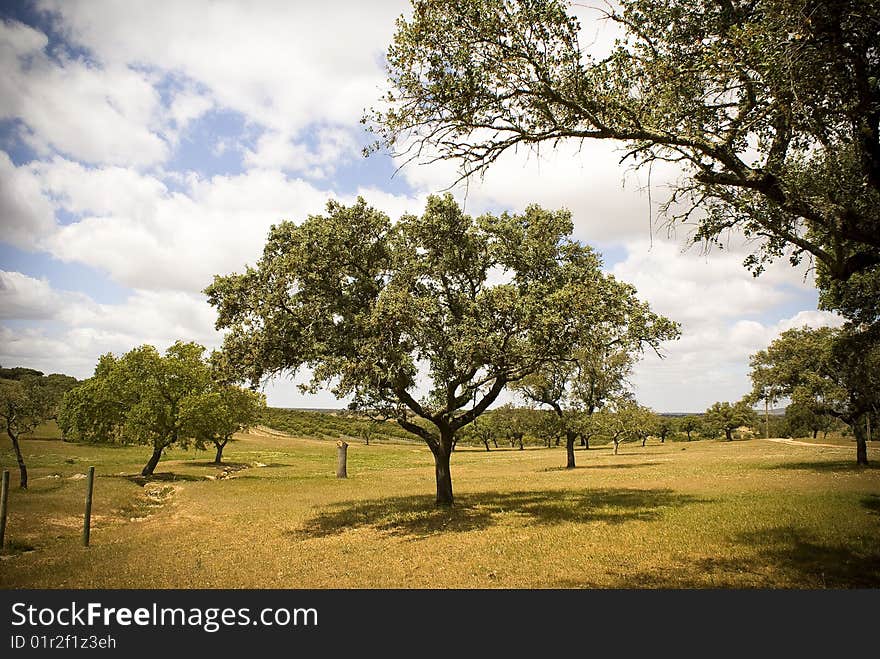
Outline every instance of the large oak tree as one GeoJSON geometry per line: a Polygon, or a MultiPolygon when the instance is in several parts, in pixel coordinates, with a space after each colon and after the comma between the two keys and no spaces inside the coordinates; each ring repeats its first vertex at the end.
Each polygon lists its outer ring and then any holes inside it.
{"type": "Polygon", "coordinates": [[[608,56],[595,57],[581,40],[580,27],[563,0],[414,0],[412,17],[400,19],[386,58],[391,92],[364,119],[379,136],[375,146],[418,157],[458,160],[463,177],[488,168],[503,152],[567,139],[619,141],[639,167],[658,161],[678,162],[684,172],[667,207],[669,219],[693,219],[700,226],[694,240],[717,241],[734,227],[755,240],[756,249],[746,263],[758,273],[766,261],[787,254],[795,263],[806,256],[815,261],[823,304],[859,322],[876,323],[880,309],[880,1],[874,0],[717,0],[622,0],[606,13],[624,34],[608,56]]]}
{"type": "Polygon", "coordinates": [[[434,455],[437,504],[453,504],[450,457],[457,432],[482,415],[509,383],[515,383],[548,363],[567,358],[588,325],[599,322],[613,301],[603,298],[605,278],[596,252],[571,239],[572,224],[568,211],[551,212],[532,205],[521,215],[469,217],[448,194],[430,197],[422,216],[406,215],[395,223],[361,199],[347,207],[331,200],[324,215],[310,216],[299,224],[284,222],[272,228],[261,260],[243,273],[217,277],[206,292],[219,313],[216,327],[228,330],[223,345],[224,360],[237,377],[257,383],[269,376],[308,367],[313,375],[306,390],[329,384],[337,397],[350,397],[352,407],[381,413],[424,440],[434,455]]]}

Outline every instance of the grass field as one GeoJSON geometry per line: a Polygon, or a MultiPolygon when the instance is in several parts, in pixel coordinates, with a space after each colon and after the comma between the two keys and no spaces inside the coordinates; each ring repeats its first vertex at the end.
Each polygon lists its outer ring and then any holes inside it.
{"type": "Polygon", "coordinates": [[[5,553],[0,558],[0,587],[261,588],[604,588],[608,587],[773,588],[880,587],[880,473],[873,441],[869,449],[872,466],[856,469],[852,443],[834,447],[791,445],[758,440],[649,443],[647,447],[626,444],[617,457],[606,447],[577,451],[578,469],[564,470],[564,449],[492,450],[461,448],[452,457],[455,509],[435,509],[432,457],[422,444],[351,444],[347,480],[335,479],[335,443],[258,432],[240,436],[226,448],[223,469],[211,464],[212,453],[171,450],[147,484],[135,477],[148,457],[148,448],[79,445],[45,438],[22,442],[31,477],[31,489],[19,492],[14,458],[8,439],[0,443],[0,460],[12,477],[5,553]],[[79,544],[87,465],[97,466],[91,548],[79,544]]]}

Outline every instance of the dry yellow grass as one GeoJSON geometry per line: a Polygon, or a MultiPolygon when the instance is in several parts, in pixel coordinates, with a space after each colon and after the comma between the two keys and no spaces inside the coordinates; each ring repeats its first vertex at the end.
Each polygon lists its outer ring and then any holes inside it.
{"type": "Polygon", "coordinates": [[[426,447],[416,444],[349,446],[349,479],[336,480],[334,442],[249,433],[226,448],[227,464],[242,468],[221,472],[205,453],[172,452],[157,468],[157,479],[143,485],[133,478],[148,456],[144,447],[111,448],[32,440],[23,444],[33,477],[30,491],[19,492],[10,448],[1,446],[2,465],[13,471],[7,553],[0,558],[0,587],[215,588],[415,588],[724,587],[800,588],[880,587],[880,468],[855,468],[853,449],[778,444],[762,440],[681,442],[624,447],[617,457],[606,447],[577,452],[578,469],[564,470],[564,449],[458,450],[452,460],[456,505],[451,511],[433,507],[433,462],[426,447]],[[93,463],[97,469],[91,548],[80,547],[80,519],[85,481],[78,477],[93,463]]]}

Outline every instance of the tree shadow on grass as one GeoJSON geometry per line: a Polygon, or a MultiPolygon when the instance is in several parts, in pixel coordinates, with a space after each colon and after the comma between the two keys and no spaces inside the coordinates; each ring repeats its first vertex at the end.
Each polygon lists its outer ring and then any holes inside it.
{"type": "Polygon", "coordinates": [[[812,461],[796,462],[784,462],[768,465],[763,468],[773,470],[781,469],[800,470],[823,472],[847,472],[858,473],[866,471],[880,471],[880,465],[876,461],[866,465],[857,465],[854,459],[850,459],[842,460],[839,459],[835,460],[812,461]]]}
{"type": "Polygon", "coordinates": [[[150,482],[176,482],[186,481],[190,482],[197,481],[201,482],[206,480],[205,476],[185,474],[179,474],[172,472],[163,472],[161,473],[155,473],[151,476],[145,477],[139,474],[130,474],[112,475],[109,477],[118,477],[123,478],[139,485],[143,486],[150,482]]]}
{"type": "Polygon", "coordinates": [[[371,528],[396,536],[416,538],[451,532],[464,532],[488,528],[499,522],[499,516],[517,515],[530,525],[545,525],[598,522],[616,524],[639,520],[648,521],[660,518],[663,508],[678,507],[701,501],[696,497],[680,494],[668,489],[641,490],[621,489],[600,489],[581,492],[566,490],[473,493],[457,496],[454,508],[439,508],[426,498],[401,497],[362,502],[343,502],[305,522],[301,528],[290,532],[297,538],[329,537],[356,528],[371,528]]]}
{"type": "Polygon", "coordinates": [[[880,495],[871,494],[861,500],[861,504],[871,513],[876,515],[880,515],[880,495]]]}
{"type": "Polygon", "coordinates": [[[625,469],[650,466],[662,464],[661,462],[652,462],[647,462],[627,463],[607,464],[585,465],[577,465],[572,469],[560,466],[554,467],[548,467],[536,471],[543,472],[570,471],[584,469],[588,470],[599,469],[625,469]]]}
{"type": "Polygon", "coordinates": [[[839,542],[829,543],[808,531],[790,526],[784,526],[738,534],[734,542],[753,551],[752,556],[735,558],[721,557],[703,558],[673,570],[667,569],[655,572],[643,572],[623,576],[617,586],[630,588],[773,588],[821,589],[826,588],[880,588],[880,551],[872,544],[855,541],[845,544],[839,542]]]}

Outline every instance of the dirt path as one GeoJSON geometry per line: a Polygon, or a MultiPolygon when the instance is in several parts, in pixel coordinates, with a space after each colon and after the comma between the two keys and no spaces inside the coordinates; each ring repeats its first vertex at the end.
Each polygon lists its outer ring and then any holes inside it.
{"type": "Polygon", "coordinates": [[[818,447],[835,448],[843,450],[852,450],[852,447],[833,444],[817,443],[806,442],[783,438],[758,438],[767,441],[791,445],[802,446],[818,447]]]}

